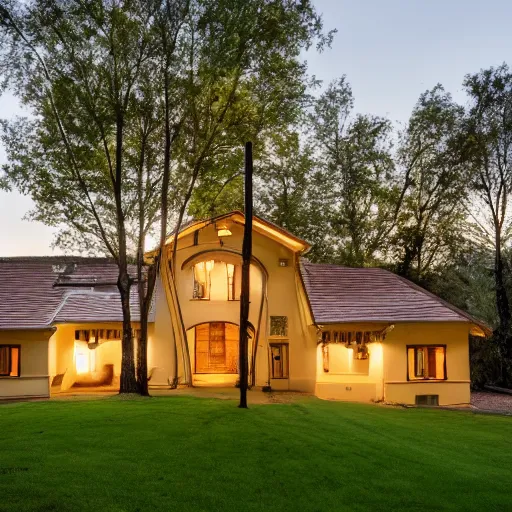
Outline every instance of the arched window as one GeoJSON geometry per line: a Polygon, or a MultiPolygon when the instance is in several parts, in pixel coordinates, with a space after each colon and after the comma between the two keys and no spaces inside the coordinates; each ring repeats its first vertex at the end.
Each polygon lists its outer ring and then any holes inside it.
{"type": "Polygon", "coordinates": [[[211,259],[213,260],[200,261],[193,266],[193,275],[194,279],[193,292],[193,298],[200,300],[239,300],[241,279],[240,278],[240,265],[211,259]]]}

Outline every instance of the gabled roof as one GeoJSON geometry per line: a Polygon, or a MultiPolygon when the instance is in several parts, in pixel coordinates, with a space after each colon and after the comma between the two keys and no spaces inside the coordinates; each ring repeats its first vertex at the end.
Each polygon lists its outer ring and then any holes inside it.
{"type": "MultiPolygon", "coordinates": [[[[113,260],[106,258],[55,257],[19,257],[17,258],[0,258],[0,329],[36,329],[49,327],[56,323],[115,322],[122,322],[122,311],[119,293],[116,288],[118,269],[113,260]]],[[[132,321],[140,321],[137,292],[134,286],[131,296],[132,321]]],[[[131,266],[130,273],[135,275],[135,267],[131,266]]]]}
{"type": "Polygon", "coordinates": [[[305,287],[314,321],[318,324],[347,323],[356,323],[365,322],[369,323],[418,322],[461,322],[470,323],[472,335],[490,335],[490,329],[481,322],[424,289],[403,278],[383,269],[377,268],[353,268],[327,264],[314,264],[302,259],[300,265],[301,274],[305,287]]]}
{"type": "MultiPolygon", "coordinates": [[[[270,238],[284,245],[291,250],[295,252],[305,252],[311,247],[309,243],[297,237],[283,228],[267,220],[253,214],[253,230],[270,238]]],[[[178,240],[192,233],[209,225],[223,221],[230,221],[240,225],[245,225],[245,217],[243,212],[236,210],[229,213],[202,220],[191,221],[183,225],[179,231],[178,240]]],[[[175,233],[171,233],[166,240],[166,244],[172,244],[175,237],[175,233]]]]}

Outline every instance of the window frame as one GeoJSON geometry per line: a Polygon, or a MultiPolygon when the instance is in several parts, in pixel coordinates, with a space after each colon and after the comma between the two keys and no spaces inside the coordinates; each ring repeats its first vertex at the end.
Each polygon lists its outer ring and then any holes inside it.
{"type": "MultiPolygon", "coordinates": [[[[280,341],[276,340],[274,341],[270,341],[269,343],[271,362],[271,380],[289,380],[290,370],[289,371],[290,366],[289,361],[290,356],[289,345],[289,341],[280,341]],[[286,376],[280,377],[274,377],[274,357],[272,353],[272,346],[286,346],[286,376]]],[[[281,358],[282,356],[282,350],[281,352],[281,358]]]]}
{"type": "Polygon", "coordinates": [[[225,262],[226,267],[227,289],[227,301],[229,302],[240,301],[236,297],[236,286],[237,280],[236,282],[237,267],[238,265],[233,263],[229,263],[225,262]],[[228,265],[233,265],[233,274],[231,278],[231,284],[229,274],[228,265]],[[231,299],[230,297],[231,294],[231,299]]]}
{"type": "Polygon", "coordinates": [[[406,357],[407,379],[408,382],[440,382],[448,380],[447,371],[447,344],[415,344],[413,345],[406,345],[406,357]],[[409,370],[409,349],[414,349],[414,372],[416,375],[417,355],[417,348],[442,348],[444,351],[444,355],[443,368],[444,378],[423,377],[419,377],[415,375],[411,378],[409,370]]]}
{"type": "Polygon", "coordinates": [[[21,344],[0,344],[0,348],[9,348],[8,354],[9,360],[8,358],[9,367],[11,369],[12,353],[12,349],[17,347],[18,351],[18,356],[17,375],[10,375],[12,370],[9,369],[9,373],[5,374],[0,374],[0,377],[5,378],[19,378],[21,375],[21,344]]]}
{"type": "MultiPolygon", "coordinates": [[[[212,261],[225,265],[226,275],[226,287],[227,295],[225,300],[228,302],[240,302],[239,294],[237,295],[237,287],[241,279],[241,266],[237,263],[229,263],[223,260],[217,260],[215,259],[212,261]],[[233,265],[233,273],[231,287],[229,282],[230,280],[229,276],[228,265],[233,265]],[[230,298],[230,288],[231,290],[232,298],[230,298]]],[[[211,301],[211,293],[212,289],[211,276],[211,271],[206,270],[206,294],[202,297],[194,297],[196,283],[201,284],[196,278],[195,267],[204,261],[205,265],[208,260],[201,260],[191,266],[192,274],[192,294],[191,301],[211,301]]],[[[219,301],[219,299],[213,299],[213,301],[219,301]]]]}
{"type": "Polygon", "coordinates": [[[207,260],[202,260],[192,265],[192,284],[193,282],[192,291],[192,298],[189,300],[198,301],[210,301],[211,284],[210,271],[207,270],[206,266],[207,260]],[[196,280],[196,273],[195,266],[203,262],[205,266],[205,276],[206,280],[205,282],[206,292],[205,296],[201,297],[194,297],[196,285],[196,283],[203,286],[200,282],[196,280]]]}

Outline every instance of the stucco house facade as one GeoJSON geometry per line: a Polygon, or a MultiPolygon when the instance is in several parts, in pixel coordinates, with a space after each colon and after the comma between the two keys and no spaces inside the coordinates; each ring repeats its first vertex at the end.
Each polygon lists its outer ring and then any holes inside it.
{"type": "MultiPolygon", "coordinates": [[[[360,401],[380,401],[410,404],[464,405],[470,402],[469,335],[484,336],[490,333],[485,325],[410,282],[382,269],[360,269],[310,263],[306,258],[309,244],[264,219],[253,217],[253,255],[250,272],[250,321],[249,364],[251,385],[265,389],[306,391],[321,398],[360,401]]],[[[0,258],[0,294],[0,398],[44,397],[74,388],[113,388],[118,386],[121,356],[121,306],[116,288],[117,268],[110,260],[95,258],[0,258]]],[[[238,376],[238,350],[242,240],[245,216],[237,211],[212,219],[189,223],[167,240],[150,319],[148,350],[150,387],[170,388],[176,377],[180,385],[207,386],[235,386],[238,376]]],[[[137,335],[139,315],[135,293],[132,297],[132,325],[137,335]]]]}

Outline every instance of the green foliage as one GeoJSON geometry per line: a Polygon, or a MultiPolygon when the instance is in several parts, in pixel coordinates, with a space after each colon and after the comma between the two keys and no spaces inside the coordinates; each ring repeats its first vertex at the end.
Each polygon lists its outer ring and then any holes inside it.
{"type": "Polygon", "coordinates": [[[160,247],[164,244],[170,217],[178,218],[178,227],[198,184],[204,187],[235,168],[242,143],[271,127],[282,126],[294,120],[305,98],[307,84],[306,65],[299,60],[301,50],[316,42],[319,49],[330,42],[331,34],[323,35],[321,18],[309,0],[134,0],[126,3],[109,0],[34,0],[0,2],[0,69],[3,87],[10,87],[32,117],[3,123],[2,140],[6,147],[9,162],[3,169],[2,181],[31,196],[35,205],[31,218],[59,228],[56,244],[65,249],[111,254],[120,266],[118,282],[123,310],[123,369],[121,373],[121,392],[132,391],[132,379],[125,385],[124,375],[133,373],[133,361],[129,299],[133,278],[128,275],[127,260],[137,255],[142,334],[138,360],[138,372],[147,387],[145,349],[147,316],[156,277],[156,265],[143,277],[145,239],[153,231],[159,230],[160,247]]]}
{"type": "Polygon", "coordinates": [[[98,0],[83,2],[34,0],[30,3],[12,2],[3,16],[2,76],[32,114],[31,119],[4,124],[3,141],[7,149],[9,163],[3,171],[8,183],[35,199],[34,219],[62,228],[56,243],[63,248],[118,253],[118,220],[116,214],[116,180],[123,179],[120,200],[131,249],[134,253],[141,209],[144,213],[143,233],[150,233],[158,219],[163,161],[162,152],[164,132],[163,72],[169,77],[170,118],[173,141],[171,163],[170,216],[177,214],[190,188],[194,194],[191,213],[199,213],[199,204],[224,202],[227,192],[239,193],[240,186],[232,176],[241,170],[241,147],[246,139],[256,140],[265,130],[281,128],[296,119],[306,98],[305,91],[311,82],[299,57],[301,49],[316,44],[319,49],[330,42],[333,33],[323,35],[321,18],[309,1],[280,0],[164,1],[137,1],[124,4],[98,0]],[[168,51],[162,51],[161,34],[168,34],[168,51]],[[143,203],[137,185],[142,173],[143,203]],[[9,15],[25,35],[17,34],[9,15]],[[117,138],[120,115],[124,132],[117,138]],[[221,186],[212,192],[213,182],[221,186]]]}
{"type": "Polygon", "coordinates": [[[510,257],[510,235],[512,230],[510,200],[512,188],[512,74],[507,65],[503,64],[499,67],[482,70],[478,73],[466,76],[464,85],[470,100],[466,122],[466,149],[472,172],[472,196],[477,206],[473,215],[473,236],[485,247],[490,249],[494,256],[494,266],[493,270],[496,307],[499,319],[494,335],[493,343],[495,350],[490,352],[491,356],[480,359],[489,364],[486,373],[494,375],[494,381],[504,385],[512,386],[512,327],[510,257]],[[498,359],[500,364],[492,364],[498,359]]]}
{"type": "Polygon", "coordinates": [[[311,243],[313,247],[308,256],[315,259],[321,258],[324,250],[325,228],[327,222],[322,196],[323,178],[319,170],[311,146],[300,142],[299,133],[287,131],[268,138],[265,146],[255,164],[256,172],[256,210],[264,213],[265,217],[311,243]]]}
{"type": "Polygon", "coordinates": [[[401,135],[397,158],[403,174],[404,196],[398,223],[393,242],[397,269],[402,275],[419,280],[430,270],[451,257],[454,249],[463,242],[463,227],[466,216],[466,201],[469,185],[469,175],[467,163],[463,157],[461,144],[462,136],[463,108],[456,104],[441,85],[437,86],[421,95],[413,111],[407,127],[401,135]]]}

